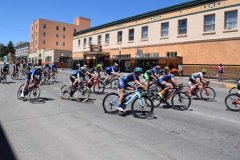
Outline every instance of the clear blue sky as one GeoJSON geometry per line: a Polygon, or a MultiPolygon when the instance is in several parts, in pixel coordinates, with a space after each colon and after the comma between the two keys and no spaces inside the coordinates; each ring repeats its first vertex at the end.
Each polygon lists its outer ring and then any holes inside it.
{"type": "Polygon", "coordinates": [[[1,5],[0,10],[0,43],[7,44],[11,39],[15,45],[18,41],[29,41],[30,37],[30,25],[34,19],[42,18],[52,20],[69,23],[73,23],[73,19],[79,16],[86,17],[91,19],[91,27],[93,27],[114,21],[136,15],[151,11],[170,6],[188,1],[189,0],[83,0],[85,1],[77,0],[4,0],[0,2],[1,5]]]}

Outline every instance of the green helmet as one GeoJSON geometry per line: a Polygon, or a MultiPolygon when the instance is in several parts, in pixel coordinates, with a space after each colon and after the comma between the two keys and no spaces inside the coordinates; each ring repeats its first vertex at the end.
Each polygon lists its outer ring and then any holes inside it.
{"type": "Polygon", "coordinates": [[[166,66],[165,65],[164,70],[169,70],[169,68],[170,67],[166,66]]]}
{"type": "Polygon", "coordinates": [[[208,71],[206,69],[201,69],[203,70],[200,72],[205,73],[208,71]]]}

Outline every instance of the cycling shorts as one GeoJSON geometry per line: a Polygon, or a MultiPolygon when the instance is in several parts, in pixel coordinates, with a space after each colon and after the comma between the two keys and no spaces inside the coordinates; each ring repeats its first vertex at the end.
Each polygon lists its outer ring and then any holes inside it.
{"type": "Polygon", "coordinates": [[[124,81],[125,80],[121,78],[121,79],[118,80],[118,88],[121,89],[127,89],[129,85],[124,81]]]}

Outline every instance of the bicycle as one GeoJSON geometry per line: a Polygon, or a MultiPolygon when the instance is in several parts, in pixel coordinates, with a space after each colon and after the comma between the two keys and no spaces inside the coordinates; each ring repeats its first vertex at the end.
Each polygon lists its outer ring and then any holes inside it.
{"type": "Polygon", "coordinates": [[[57,78],[57,74],[56,73],[52,73],[52,75],[50,75],[44,71],[43,77],[41,83],[41,85],[47,84],[48,82],[52,83],[56,82],[57,78]]]}
{"type": "MultiPolygon", "coordinates": [[[[138,88],[136,88],[134,92],[130,92],[124,95],[123,108],[126,108],[131,102],[131,110],[134,116],[135,117],[144,119],[152,115],[153,113],[154,108],[152,100],[147,96],[145,95],[141,95],[138,88]]],[[[102,103],[103,109],[105,113],[113,114],[118,112],[117,108],[118,104],[118,100],[119,96],[117,93],[108,93],[104,98],[102,103]]]]}
{"type": "Polygon", "coordinates": [[[91,88],[93,88],[93,92],[96,94],[100,94],[104,93],[105,87],[104,83],[102,81],[100,76],[96,77],[98,78],[93,77],[88,80],[87,83],[87,84],[91,91],[91,88]]]}
{"type": "Polygon", "coordinates": [[[191,97],[186,93],[181,91],[183,86],[182,84],[178,84],[180,85],[177,87],[172,88],[162,96],[161,98],[159,94],[155,94],[155,99],[160,101],[160,104],[157,106],[159,106],[163,103],[165,103],[167,106],[172,106],[172,108],[182,110],[186,110],[190,107],[191,103],[191,97]],[[171,104],[172,105],[167,101],[171,99],[171,104]]]}
{"type": "Polygon", "coordinates": [[[12,73],[11,78],[14,80],[18,80],[19,78],[19,73],[17,72],[14,73],[13,71],[13,75],[12,73]]]}
{"type": "Polygon", "coordinates": [[[109,84],[110,86],[110,88],[115,89],[119,88],[118,87],[118,80],[120,76],[118,75],[112,75],[110,79],[104,82],[104,88],[106,88],[109,84]]]}
{"type": "Polygon", "coordinates": [[[226,96],[225,100],[225,104],[228,109],[232,111],[240,111],[240,95],[236,93],[231,93],[233,94],[228,94],[230,95],[226,96]]]}
{"type": "Polygon", "coordinates": [[[41,92],[40,88],[39,87],[35,82],[34,85],[30,86],[32,87],[27,87],[24,92],[24,97],[21,97],[21,94],[24,89],[23,86],[24,88],[25,84],[22,84],[19,88],[17,92],[17,98],[20,100],[24,99],[27,95],[28,97],[29,102],[35,103],[33,102],[35,102],[39,99],[41,92]]]}
{"type": "Polygon", "coordinates": [[[3,72],[0,76],[0,84],[1,82],[5,84],[7,81],[7,75],[10,73],[8,72],[3,72]]]}
{"type": "Polygon", "coordinates": [[[192,90],[191,88],[192,87],[188,85],[184,85],[183,88],[185,89],[183,89],[188,95],[192,97],[192,96],[196,96],[199,97],[198,93],[200,92],[200,96],[202,100],[211,101],[213,101],[215,99],[216,95],[216,93],[214,89],[210,87],[209,88],[210,81],[206,81],[208,82],[203,83],[197,87],[194,87],[196,88],[192,90]]]}
{"type": "Polygon", "coordinates": [[[65,99],[66,100],[73,96],[77,91],[76,98],[78,102],[87,102],[89,99],[91,92],[88,86],[83,83],[80,83],[77,87],[73,87],[72,84],[64,84],[61,88],[60,95],[61,99],[65,99]]]}

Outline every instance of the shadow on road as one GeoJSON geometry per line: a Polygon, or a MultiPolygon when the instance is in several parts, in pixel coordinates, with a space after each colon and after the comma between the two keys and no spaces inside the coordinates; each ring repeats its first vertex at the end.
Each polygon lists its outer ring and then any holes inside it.
{"type": "Polygon", "coordinates": [[[0,159],[3,160],[17,160],[17,158],[16,158],[14,153],[10,145],[3,129],[1,125],[1,122],[0,125],[0,159]]]}

